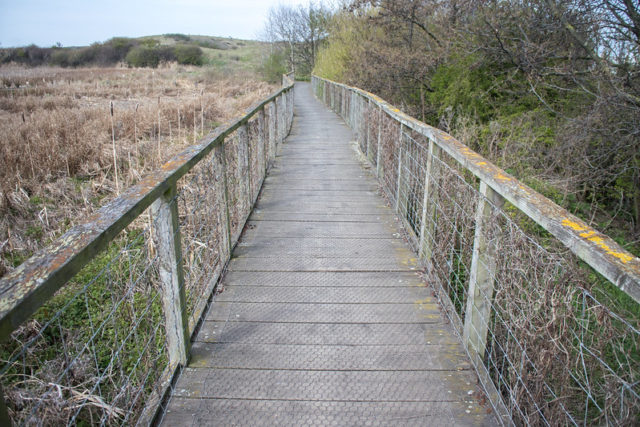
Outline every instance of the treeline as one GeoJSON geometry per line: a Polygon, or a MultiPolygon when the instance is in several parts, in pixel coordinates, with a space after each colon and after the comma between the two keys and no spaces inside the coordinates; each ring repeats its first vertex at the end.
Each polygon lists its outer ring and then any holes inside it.
{"type": "Polygon", "coordinates": [[[97,43],[84,47],[61,47],[57,46],[45,48],[32,45],[25,47],[0,49],[0,64],[15,63],[30,66],[52,65],[66,67],[95,66],[109,66],[119,64],[125,64],[132,67],[155,67],[164,62],[176,62],[180,64],[203,65],[203,50],[197,45],[188,43],[190,40],[189,36],[177,34],[172,36],[178,43],[174,45],[162,45],[156,40],[152,38],[146,39],[114,38],[102,43],[97,43]]]}
{"type": "Polygon", "coordinates": [[[418,118],[449,131],[471,147],[536,189],[612,235],[634,252],[640,252],[640,56],[640,7],[637,2],[622,0],[517,0],[495,1],[465,0],[351,0],[332,16],[315,64],[314,72],[325,77],[357,86],[380,95],[418,118]]]}

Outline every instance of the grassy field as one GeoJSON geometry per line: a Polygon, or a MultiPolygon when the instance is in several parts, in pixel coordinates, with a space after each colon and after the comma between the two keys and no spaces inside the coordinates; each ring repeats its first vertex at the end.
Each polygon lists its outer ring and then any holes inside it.
{"type": "Polygon", "coordinates": [[[197,38],[207,43],[218,42],[222,48],[205,48],[212,59],[218,53],[222,54],[216,66],[199,67],[170,65],[153,69],[107,68],[0,67],[0,195],[0,276],[21,263],[35,251],[50,242],[88,213],[100,206],[214,127],[228,120],[275,89],[257,78],[253,72],[255,59],[251,53],[258,44],[215,38],[197,38]]]}

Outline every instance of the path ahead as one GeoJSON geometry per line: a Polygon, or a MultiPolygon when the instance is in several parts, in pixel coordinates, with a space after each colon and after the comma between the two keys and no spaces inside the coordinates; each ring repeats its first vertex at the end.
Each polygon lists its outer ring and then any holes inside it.
{"type": "Polygon", "coordinates": [[[257,206],[235,251],[229,269],[193,347],[191,363],[178,380],[163,420],[165,425],[465,425],[493,424],[486,407],[478,405],[476,380],[458,339],[444,322],[435,301],[416,273],[414,256],[406,246],[392,212],[379,195],[375,179],[359,162],[351,143],[352,135],[342,121],[313,98],[309,84],[296,84],[295,117],[292,131],[266,181],[257,206]]]}

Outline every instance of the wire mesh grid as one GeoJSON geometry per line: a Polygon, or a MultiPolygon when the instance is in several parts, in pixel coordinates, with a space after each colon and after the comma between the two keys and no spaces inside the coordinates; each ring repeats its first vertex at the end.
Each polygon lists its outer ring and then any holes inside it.
{"type": "Polygon", "coordinates": [[[247,124],[248,130],[248,150],[250,178],[250,191],[249,198],[252,205],[262,185],[267,165],[267,160],[265,146],[263,142],[265,139],[265,116],[264,112],[259,112],[257,117],[253,119],[247,124]]]}
{"type": "Polygon", "coordinates": [[[381,129],[380,134],[379,148],[380,152],[379,157],[379,177],[382,181],[383,187],[385,189],[391,203],[395,205],[397,201],[398,191],[398,173],[400,169],[400,158],[402,151],[400,148],[401,140],[400,141],[401,124],[391,118],[387,114],[383,113],[380,125],[381,129]]]}
{"type": "MultiPolygon", "coordinates": [[[[66,424],[125,425],[151,421],[163,397],[177,366],[170,360],[168,334],[165,325],[167,291],[163,287],[162,264],[160,257],[158,227],[152,214],[158,201],[142,213],[76,274],[26,322],[13,332],[0,349],[1,362],[0,379],[10,417],[15,425],[62,425],[66,424]]],[[[290,89],[268,104],[193,167],[178,183],[175,195],[165,202],[165,211],[178,213],[175,228],[169,239],[179,245],[176,263],[184,274],[185,303],[181,308],[184,319],[188,321],[186,334],[193,333],[229,257],[233,233],[237,239],[266,173],[267,166],[291,126],[293,111],[293,95],[290,89]]]]}
{"type": "Polygon", "coordinates": [[[402,129],[400,140],[401,159],[398,178],[396,204],[396,208],[404,223],[406,229],[411,231],[407,236],[413,250],[419,253],[419,238],[426,206],[423,199],[427,159],[428,154],[428,146],[425,142],[425,138],[408,129],[402,129]]]}
{"type": "Polygon", "coordinates": [[[380,120],[381,110],[375,106],[375,104],[368,102],[366,110],[366,116],[363,121],[363,123],[366,129],[367,143],[367,149],[366,153],[369,161],[373,166],[377,168],[378,143],[380,120]]]}
{"type": "Polygon", "coordinates": [[[638,307],[599,275],[579,262],[574,255],[532,224],[529,220],[509,206],[501,210],[492,205],[492,214],[483,221],[484,237],[501,253],[508,253],[508,257],[498,256],[484,261],[484,269],[491,272],[494,289],[492,293],[481,291],[476,297],[492,309],[480,329],[488,330],[487,348],[483,363],[491,378],[503,397],[513,419],[530,424],[572,424],[576,425],[595,424],[634,425],[640,418],[640,324],[638,307]]]}
{"type": "Polygon", "coordinates": [[[185,309],[188,314],[190,332],[193,332],[196,323],[200,318],[206,304],[228,258],[229,251],[226,209],[220,208],[226,206],[224,186],[222,147],[218,147],[200,162],[180,181],[177,199],[178,210],[181,214],[179,224],[182,252],[181,262],[184,272],[186,303],[185,309]]]}
{"type": "Polygon", "coordinates": [[[248,180],[247,147],[246,128],[242,130],[235,133],[226,140],[224,147],[224,156],[226,175],[226,184],[228,201],[228,205],[232,240],[236,240],[240,233],[243,222],[242,220],[249,211],[248,180]]]}
{"type": "Polygon", "coordinates": [[[149,226],[149,216],[146,212],[79,273],[57,294],[37,311],[31,319],[11,334],[9,341],[2,346],[2,359],[4,364],[0,372],[6,399],[14,423],[18,425],[65,424],[80,424],[105,425],[133,423],[149,397],[167,362],[164,327],[158,283],[157,254],[149,226]]]}
{"type": "MultiPolygon", "coordinates": [[[[358,139],[365,132],[378,136],[363,151],[377,168],[381,184],[402,221],[410,244],[425,262],[426,277],[441,302],[443,310],[464,342],[495,409],[519,425],[589,425],[594,424],[637,425],[640,420],[640,308],[637,303],[573,255],[568,249],[523,213],[481,184],[477,178],[425,136],[405,127],[382,109],[350,109],[348,102],[333,107],[352,127],[358,139]]],[[[325,94],[350,93],[348,88],[316,79],[315,93],[321,99],[336,99],[325,94]]]]}

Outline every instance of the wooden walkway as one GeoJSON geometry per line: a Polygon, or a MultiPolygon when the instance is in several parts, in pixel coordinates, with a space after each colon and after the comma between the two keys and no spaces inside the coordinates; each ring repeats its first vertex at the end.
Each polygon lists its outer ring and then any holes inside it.
{"type": "Polygon", "coordinates": [[[491,425],[496,422],[488,408],[479,404],[477,381],[459,341],[444,320],[434,300],[416,272],[415,255],[407,248],[393,213],[380,196],[375,178],[360,162],[351,144],[352,135],[342,121],[313,98],[309,84],[297,84],[293,129],[269,175],[212,306],[192,348],[191,362],[177,381],[161,423],[166,425],[491,425]]]}

